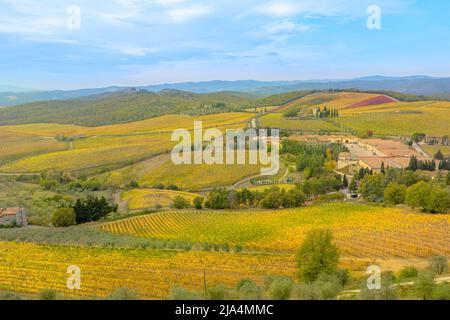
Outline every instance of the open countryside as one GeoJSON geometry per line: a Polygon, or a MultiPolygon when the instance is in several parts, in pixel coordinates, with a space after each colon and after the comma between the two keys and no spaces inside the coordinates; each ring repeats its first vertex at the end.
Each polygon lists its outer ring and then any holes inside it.
{"type": "MultiPolygon", "coordinates": [[[[312,230],[330,230],[341,257],[340,267],[350,271],[350,287],[364,279],[364,268],[374,262],[400,274],[406,267],[424,268],[430,258],[450,256],[450,222],[448,198],[448,119],[450,103],[442,101],[421,101],[403,102],[385,95],[357,92],[321,92],[307,94],[277,107],[244,105],[241,112],[221,112],[203,116],[167,115],[136,122],[87,127],[70,124],[24,124],[0,126],[3,152],[1,157],[0,182],[6,191],[0,192],[0,207],[25,207],[29,225],[18,229],[4,228],[0,230],[1,265],[5,275],[0,282],[0,291],[10,291],[33,296],[49,288],[66,297],[104,298],[120,288],[128,288],[144,299],[176,298],[178,285],[194,294],[202,290],[205,271],[209,287],[226,285],[228,294],[240,296],[232,289],[244,278],[252,279],[264,292],[264,279],[270,276],[296,278],[296,252],[312,230]],[[193,129],[193,120],[202,120],[206,128],[280,128],[282,132],[281,167],[277,176],[259,176],[260,165],[229,166],[215,165],[175,166],[170,159],[170,151],[175,143],[170,140],[171,131],[178,128],[193,129]],[[57,228],[55,217],[61,205],[78,210],[91,205],[108,205],[104,216],[86,225],[57,228]],[[65,286],[65,269],[70,262],[85,270],[85,284],[81,290],[68,290],[65,286]],[[421,193],[440,194],[442,202],[429,204],[413,198],[416,188],[421,193]],[[14,255],[22,250],[30,251],[26,261],[14,255]],[[21,272],[33,274],[25,281],[16,271],[19,265],[21,272]]],[[[411,286],[403,294],[405,298],[415,295],[411,286]]],[[[268,102],[283,99],[281,95],[267,98],[268,102]]],[[[293,293],[291,298],[303,298],[293,293]]]]}

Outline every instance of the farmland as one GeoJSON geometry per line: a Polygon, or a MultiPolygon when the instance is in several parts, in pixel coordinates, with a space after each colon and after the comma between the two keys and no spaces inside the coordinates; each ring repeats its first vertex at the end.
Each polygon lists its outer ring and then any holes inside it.
{"type": "Polygon", "coordinates": [[[338,244],[344,254],[359,257],[425,257],[437,254],[449,255],[448,236],[450,228],[450,217],[446,215],[425,215],[408,210],[349,204],[329,204],[297,209],[288,209],[280,211],[244,212],[173,212],[144,216],[118,222],[109,223],[102,226],[103,230],[118,233],[131,234],[141,237],[184,240],[202,243],[211,243],[235,245],[241,245],[248,250],[294,252],[302,241],[306,232],[312,228],[332,228],[338,244]]]}
{"type": "Polygon", "coordinates": [[[144,299],[166,299],[171,287],[177,284],[193,289],[202,289],[205,271],[209,287],[219,283],[233,286],[243,278],[250,278],[262,282],[264,276],[272,274],[294,276],[295,270],[294,257],[281,255],[223,253],[205,252],[185,252],[143,249],[119,249],[28,244],[22,244],[7,242],[0,242],[0,268],[2,272],[0,283],[0,290],[9,290],[21,293],[37,293],[46,288],[52,288],[67,296],[77,298],[103,298],[116,289],[122,287],[132,288],[137,291],[140,297],[144,299]],[[67,269],[71,264],[80,267],[82,275],[81,290],[71,291],[67,289],[67,269]]]}
{"type": "Polygon", "coordinates": [[[450,134],[448,124],[450,120],[449,110],[450,103],[445,101],[430,101],[396,102],[385,103],[386,99],[377,99],[381,95],[364,93],[342,92],[340,93],[326,94],[322,93],[309,95],[294,101],[280,108],[274,110],[260,119],[261,125],[277,128],[304,130],[308,131],[313,130],[346,131],[350,130],[362,133],[372,130],[376,135],[413,135],[420,127],[425,134],[441,136],[450,134]],[[311,120],[303,119],[287,119],[283,117],[283,111],[292,108],[298,108],[307,114],[312,112],[312,108],[325,107],[339,109],[340,116],[336,118],[311,120]],[[381,103],[371,105],[377,101],[381,103]]]}
{"type": "Polygon", "coordinates": [[[294,129],[313,130],[317,130],[338,131],[339,127],[330,122],[323,120],[309,120],[285,119],[281,113],[275,113],[271,114],[268,114],[259,119],[263,127],[268,127],[286,129],[294,129]]]}
{"type": "Polygon", "coordinates": [[[153,208],[158,205],[165,207],[172,205],[175,197],[180,196],[192,203],[192,200],[198,195],[193,193],[184,192],[168,190],[150,189],[133,189],[127,191],[122,194],[122,199],[128,203],[128,208],[131,210],[143,209],[148,208],[153,208]]]}
{"type": "Polygon", "coordinates": [[[253,114],[243,113],[229,113],[221,115],[212,115],[197,117],[170,115],[131,123],[97,127],[83,127],[72,125],[48,124],[36,124],[0,127],[0,137],[7,136],[30,136],[35,138],[24,141],[14,142],[14,147],[10,146],[8,141],[6,146],[7,150],[1,157],[11,161],[0,167],[0,172],[14,173],[40,172],[49,170],[66,171],[74,171],[115,164],[123,167],[132,163],[163,153],[167,153],[175,143],[170,141],[170,134],[173,130],[182,128],[192,130],[195,120],[203,121],[203,127],[208,128],[213,127],[227,129],[244,127],[253,114]],[[57,136],[82,136],[71,143],[71,148],[66,142],[58,142],[51,138],[57,136]]]}

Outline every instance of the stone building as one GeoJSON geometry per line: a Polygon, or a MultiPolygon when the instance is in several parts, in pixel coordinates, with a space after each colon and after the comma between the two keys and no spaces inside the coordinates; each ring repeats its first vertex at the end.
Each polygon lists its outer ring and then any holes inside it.
{"type": "Polygon", "coordinates": [[[27,217],[26,210],[23,208],[0,208],[0,225],[9,225],[14,223],[14,222],[19,226],[26,226],[27,224],[27,217]]]}

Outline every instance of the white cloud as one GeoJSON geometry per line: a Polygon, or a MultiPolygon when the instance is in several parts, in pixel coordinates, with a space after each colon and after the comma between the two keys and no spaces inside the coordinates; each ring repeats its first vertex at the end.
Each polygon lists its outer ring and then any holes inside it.
{"type": "Polygon", "coordinates": [[[148,54],[157,52],[160,50],[147,48],[133,47],[123,47],[118,50],[124,54],[134,56],[144,56],[148,54]]]}
{"type": "Polygon", "coordinates": [[[256,11],[265,14],[278,17],[291,16],[295,15],[300,12],[301,7],[299,3],[287,2],[282,2],[278,1],[280,2],[274,2],[270,3],[257,7],[256,11]]]}
{"type": "Polygon", "coordinates": [[[165,12],[172,21],[178,23],[185,22],[194,18],[210,14],[213,10],[209,7],[205,6],[193,6],[189,7],[177,8],[166,10],[165,12]]]}
{"type": "Polygon", "coordinates": [[[284,33],[304,32],[310,30],[311,26],[303,24],[296,23],[289,20],[284,20],[280,21],[274,22],[265,26],[265,31],[271,34],[284,33]]]}

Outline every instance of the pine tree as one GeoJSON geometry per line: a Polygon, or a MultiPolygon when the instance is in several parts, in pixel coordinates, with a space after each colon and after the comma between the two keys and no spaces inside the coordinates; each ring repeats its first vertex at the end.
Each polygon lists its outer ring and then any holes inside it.
{"type": "Polygon", "coordinates": [[[380,171],[383,175],[384,174],[386,173],[384,161],[381,163],[381,167],[380,171]]]}

